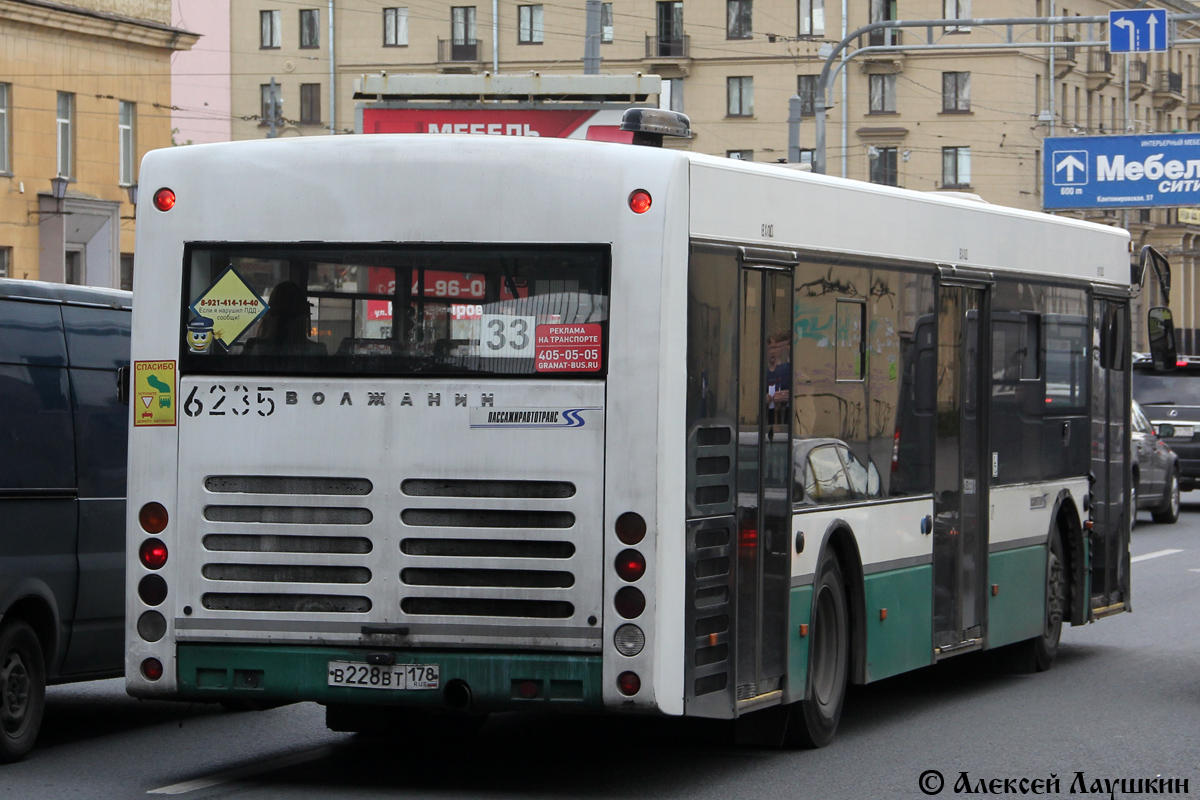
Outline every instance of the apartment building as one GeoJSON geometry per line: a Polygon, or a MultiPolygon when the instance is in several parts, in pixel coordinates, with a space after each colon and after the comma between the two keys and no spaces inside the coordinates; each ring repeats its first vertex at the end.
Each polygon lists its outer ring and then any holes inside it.
{"type": "MultiPolygon", "coordinates": [[[[1175,39],[1186,40],[1166,53],[1140,56],[1111,55],[1104,43],[1109,37],[1105,21],[1060,24],[942,25],[873,32],[851,41],[829,87],[825,155],[827,173],[926,191],[971,192],[991,202],[1041,211],[1043,138],[1057,136],[1184,131],[1200,129],[1200,49],[1185,41],[1200,40],[1196,23],[1179,22],[1175,39]],[[948,49],[904,49],[929,45],[950,45],[948,49]]],[[[665,80],[660,104],[689,114],[695,138],[673,145],[712,154],[764,161],[781,160],[787,156],[789,98],[798,94],[802,102],[801,144],[808,160],[816,143],[816,80],[836,44],[871,21],[1106,16],[1109,10],[1145,5],[1180,14],[1200,12],[1200,6],[1178,0],[992,0],[963,0],[614,0],[600,3],[601,73],[656,73],[665,80]]],[[[353,81],[367,73],[583,72],[586,3],[503,1],[476,5],[398,0],[288,0],[231,0],[234,139],[350,132],[354,121],[353,81]]],[[[1169,255],[1176,268],[1174,307],[1189,350],[1197,327],[1194,278],[1200,229],[1173,208],[1072,213],[1109,224],[1128,226],[1138,243],[1153,243],[1169,255]]]]}
{"type": "Polygon", "coordinates": [[[128,288],[133,277],[134,207],[140,158],[147,150],[170,145],[170,55],[191,46],[198,37],[170,25],[170,0],[0,0],[0,276],[128,288]]]}

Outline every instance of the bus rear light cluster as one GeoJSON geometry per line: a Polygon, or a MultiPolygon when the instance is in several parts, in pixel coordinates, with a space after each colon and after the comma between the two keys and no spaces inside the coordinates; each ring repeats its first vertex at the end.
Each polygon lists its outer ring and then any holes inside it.
{"type": "Polygon", "coordinates": [[[161,569],[166,563],[168,556],[166,545],[158,539],[151,538],[144,541],[139,549],[139,557],[143,565],[147,568],[153,570],[161,569]]]}
{"type": "Polygon", "coordinates": [[[619,690],[623,695],[630,696],[636,695],[640,690],[641,681],[639,676],[635,672],[627,671],[620,674],[617,679],[617,685],[619,690]]]}
{"type": "Polygon", "coordinates": [[[638,655],[643,650],[645,643],[645,633],[635,624],[623,624],[616,631],[614,635],[614,644],[616,648],[622,655],[630,657],[638,655]]]}
{"type": "Polygon", "coordinates": [[[141,672],[144,678],[151,681],[157,681],[163,676],[163,665],[157,658],[146,658],[141,665],[141,672]]]}
{"type": "Polygon", "coordinates": [[[139,511],[138,519],[142,528],[149,534],[157,534],[165,530],[169,521],[168,512],[162,504],[155,502],[151,502],[144,505],[139,511]]]}

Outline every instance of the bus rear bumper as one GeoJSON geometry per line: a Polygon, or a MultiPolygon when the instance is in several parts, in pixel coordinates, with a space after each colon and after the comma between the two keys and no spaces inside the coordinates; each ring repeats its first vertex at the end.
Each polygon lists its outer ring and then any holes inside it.
{"type": "Polygon", "coordinates": [[[459,652],[426,650],[333,648],[302,646],[179,644],[177,656],[178,699],[200,701],[244,700],[253,703],[309,701],[325,704],[353,704],[484,712],[562,708],[567,711],[602,708],[602,660],[600,655],[459,652]],[[401,689],[371,686],[370,666],[394,660],[395,665],[437,666],[437,688],[401,689]],[[331,664],[346,662],[362,666],[362,686],[330,685],[331,664]]]}

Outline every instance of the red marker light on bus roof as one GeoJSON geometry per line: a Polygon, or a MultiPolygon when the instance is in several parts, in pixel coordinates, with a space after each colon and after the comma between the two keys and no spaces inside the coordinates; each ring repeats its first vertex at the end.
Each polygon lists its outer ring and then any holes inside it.
{"type": "Polygon", "coordinates": [[[629,207],[634,213],[641,214],[645,213],[651,207],[652,199],[649,193],[643,189],[638,189],[631,193],[629,197],[629,207]]]}
{"type": "Polygon", "coordinates": [[[176,196],[173,190],[164,187],[159,189],[155,194],[153,202],[157,209],[164,212],[169,211],[173,208],[176,202],[176,196]]]}

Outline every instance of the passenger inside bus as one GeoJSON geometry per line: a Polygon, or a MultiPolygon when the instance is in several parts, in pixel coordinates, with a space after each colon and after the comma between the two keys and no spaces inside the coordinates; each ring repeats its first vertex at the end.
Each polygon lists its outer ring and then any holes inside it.
{"type": "Polygon", "coordinates": [[[243,352],[252,355],[312,356],[326,356],[328,352],[325,344],[310,340],[312,310],[303,290],[291,281],[282,281],[272,290],[268,298],[268,308],[259,324],[257,335],[247,342],[243,352]]]}

